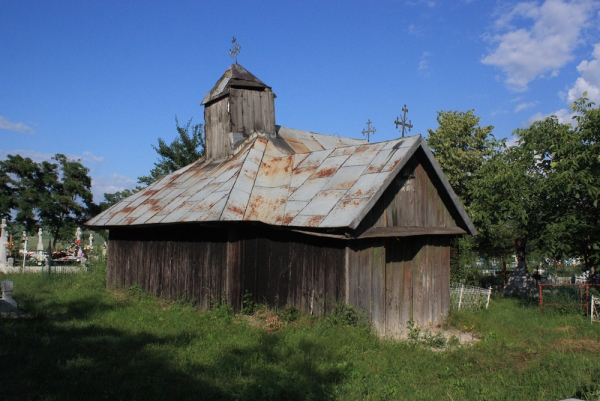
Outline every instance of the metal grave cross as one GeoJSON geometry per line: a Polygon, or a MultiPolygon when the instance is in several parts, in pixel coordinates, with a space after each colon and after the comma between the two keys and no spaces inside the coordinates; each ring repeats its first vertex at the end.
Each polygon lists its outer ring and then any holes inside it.
{"type": "Polygon", "coordinates": [[[369,119],[366,124],[367,124],[367,129],[363,129],[362,132],[363,135],[367,136],[367,140],[369,143],[370,139],[370,135],[374,134],[376,131],[375,127],[371,128],[371,123],[370,119],[369,119]]]}
{"type": "Polygon", "coordinates": [[[237,41],[235,37],[233,37],[232,42],[232,47],[229,52],[229,57],[235,58],[235,63],[238,64],[237,59],[238,54],[240,53],[241,47],[238,43],[237,45],[237,41]]]}
{"type": "Polygon", "coordinates": [[[402,137],[404,137],[405,132],[405,128],[408,128],[408,132],[410,132],[411,128],[413,127],[410,120],[409,119],[408,124],[406,120],[406,115],[408,111],[408,110],[405,104],[402,109],[403,113],[403,118],[400,122],[397,116],[396,120],[394,122],[395,126],[396,124],[396,130],[400,124],[402,127],[402,137]]]}

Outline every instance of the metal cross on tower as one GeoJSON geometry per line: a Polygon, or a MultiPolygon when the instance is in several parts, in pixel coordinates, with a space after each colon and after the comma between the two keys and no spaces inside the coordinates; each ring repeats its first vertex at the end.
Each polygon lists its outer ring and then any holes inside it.
{"type": "Polygon", "coordinates": [[[367,141],[370,142],[370,135],[374,134],[376,131],[377,130],[373,127],[371,130],[371,123],[370,119],[369,119],[366,124],[367,124],[367,129],[363,129],[362,132],[363,135],[367,136],[367,141]]]}
{"type": "Polygon", "coordinates": [[[404,137],[405,132],[405,128],[408,128],[408,132],[410,132],[411,128],[413,127],[410,120],[409,119],[408,124],[406,120],[406,115],[408,111],[408,110],[405,104],[402,109],[403,113],[403,118],[400,122],[397,116],[396,120],[394,122],[395,126],[396,124],[396,130],[400,124],[402,127],[402,137],[404,137]]]}
{"type": "Polygon", "coordinates": [[[232,42],[232,47],[229,52],[229,56],[233,58],[235,58],[235,62],[237,65],[237,57],[241,49],[241,47],[238,43],[237,45],[237,41],[235,37],[233,37],[232,42]]]}

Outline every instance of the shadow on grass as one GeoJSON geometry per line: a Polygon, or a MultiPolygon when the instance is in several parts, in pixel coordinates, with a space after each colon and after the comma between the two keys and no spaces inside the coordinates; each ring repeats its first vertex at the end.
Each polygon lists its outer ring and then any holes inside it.
{"type": "MultiPolygon", "coordinates": [[[[196,354],[202,354],[202,338],[196,335],[185,334],[173,336],[140,332],[134,333],[118,328],[84,323],[95,314],[117,308],[117,305],[104,304],[98,299],[93,298],[83,301],[46,304],[37,318],[20,320],[0,319],[0,386],[3,400],[187,400],[252,399],[271,400],[288,399],[293,400],[332,399],[335,386],[343,380],[343,371],[335,367],[335,356],[314,342],[302,341],[295,347],[285,345],[277,334],[264,333],[238,346],[221,348],[214,359],[206,363],[206,358],[185,357],[185,353],[175,352],[188,347],[196,354]],[[324,366],[323,359],[333,361],[324,366]]],[[[28,301],[33,308],[35,301],[28,301]]]]}

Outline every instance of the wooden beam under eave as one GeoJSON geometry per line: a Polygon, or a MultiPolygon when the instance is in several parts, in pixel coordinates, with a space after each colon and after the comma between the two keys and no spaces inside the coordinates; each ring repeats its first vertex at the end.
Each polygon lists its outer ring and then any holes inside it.
{"type": "Polygon", "coordinates": [[[424,235],[460,235],[467,234],[467,231],[459,227],[418,227],[394,227],[372,228],[369,229],[357,237],[358,239],[384,237],[400,237],[424,235]]]}

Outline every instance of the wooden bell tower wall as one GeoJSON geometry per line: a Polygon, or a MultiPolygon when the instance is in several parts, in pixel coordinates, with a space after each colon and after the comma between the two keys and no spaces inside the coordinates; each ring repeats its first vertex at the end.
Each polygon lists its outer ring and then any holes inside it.
{"type": "Polygon", "coordinates": [[[240,138],[248,136],[253,132],[259,131],[269,133],[275,133],[274,93],[268,88],[262,88],[258,90],[239,88],[231,88],[228,94],[223,97],[205,105],[204,115],[205,119],[206,147],[206,155],[208,159],[217,159],[227,157],[232,154],[233,149],[240,138]]]}

